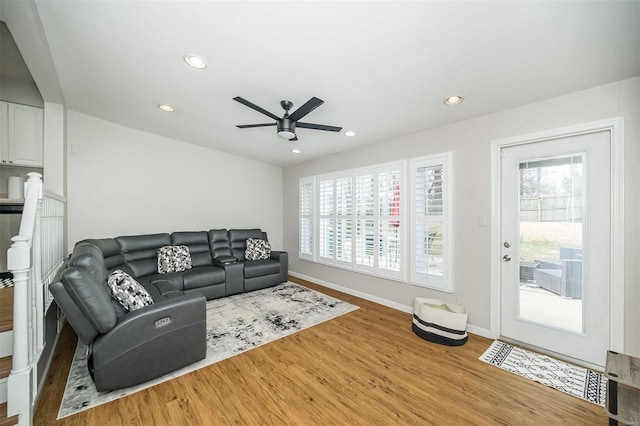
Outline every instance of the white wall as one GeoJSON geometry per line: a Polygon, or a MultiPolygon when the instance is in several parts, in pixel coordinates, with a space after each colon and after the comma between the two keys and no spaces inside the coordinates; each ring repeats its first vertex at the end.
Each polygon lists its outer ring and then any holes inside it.
{"type": "Polygon", "coordinates": [[[268,233],[273,249],[282,250],[282,169],[278,167],[129,128],[69,110],[67,114],[67,156],[68,238],[70,248],[80,239],[162,232],[207,230],[217,228],[260,228],[268,233]]]}
{"type": "Polygon", "coordinates": [[[37,87],[24,62],[23,58],[7,25],[2,21],[0,21],[0,64],[4,64],[4,67],[0,66],[0,100],[38,107],[43,107],[43,99],[37,87]]]}
{"type": "Polygon", "coordinates": [[[35,83],[15,79],[11,79],[3,75],[0,79],[0,100],[43,108],[44,102],[35,84],[35,83]]]}
{"type": "Polygon", "coordinates": [[[46,177],[43,183],[44,190],[60,195],[65,196],[64,186],[65,182],[65,118],[66,110],[64,105],[48,102],[44,102],[44,147],[43,158],[44,170],[46,170],[46,177]]]}
{"type": "Polygon", "coordinates": [[[433,297],[462,304],[469,310],[469,324],[488,330],[490,326],[490,226],[477,226],[479,216],[491,217],[491,200],[490,142],[494,140],[620,116],[625,118],[625,211],[626,233],[625,246],[626,352],[640,354],[640,308],[640,253],[638,248],[640,197],[638,168],[640,164],[638,100],[640,85],[638,77],[501,112],[418,133],[382,143],[361,148],[286,168],[284,172],[284,247],[290,254],[290,271],[342,286],[402,305],[411,306],[414,297],[433,297]],[[454,154],[454,295],[299,260],[298,255],[298,181],[301,177],[438,153],[452,150],[454,154]]]}

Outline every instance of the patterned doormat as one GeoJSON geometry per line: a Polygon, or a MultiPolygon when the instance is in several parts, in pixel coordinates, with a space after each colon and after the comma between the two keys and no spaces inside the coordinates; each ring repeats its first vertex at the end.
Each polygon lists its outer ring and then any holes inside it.
{"type": "Polygon", "coordinates": [[[536,353],[495,340],[479,359],[490,364],[553,388],[601,406],[605,404],[607,380],[603,374],[595,371],[564,362],[541,354],[536,353]]]}
{"type": "Polygon", "coordinates": [[[291,282],[286,282],[270,288],[213,300],[207,301],[207,354],[205,359],[156,379],[133,387],[106,392],[98,392],[89,375],[87,367],[87,347],[79,341],[75,353],[57,419],[60,419],[131,394],[212,364],[345,314],[360,308],[351,304],[291,282]]]}

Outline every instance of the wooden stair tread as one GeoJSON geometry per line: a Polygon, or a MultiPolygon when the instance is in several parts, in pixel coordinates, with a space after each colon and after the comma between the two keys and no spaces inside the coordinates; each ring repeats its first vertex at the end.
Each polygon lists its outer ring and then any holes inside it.
{"type": "Polygon", "coordinates": [[[6,403],[2,403],[1,405],[0,403],[0,426],[10,426],[17,425],[18,421],[18,415],[15,415],[11,417],[7,417],[7,405],[6,403]]]}
{"type": "Polygon", "coordinates": [[[2,379],[8,377],[11,371],[12,365],[12,356],[8,356],[6,357],[0,358],[0,379],[2,379]]]}
{"type": "Polygon", "coordinates": [[[13,327],[13,287],[9,287],[5,288],[0,288],[0,332],[12,331],[13,327]]]}

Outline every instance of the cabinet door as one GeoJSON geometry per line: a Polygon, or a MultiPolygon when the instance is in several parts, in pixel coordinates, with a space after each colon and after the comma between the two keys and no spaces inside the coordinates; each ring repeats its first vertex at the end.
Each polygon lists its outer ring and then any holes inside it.
{"type": "Polygon", "coordinates": [[[0,101],[0,164],[8,164],[9,159],[8,152],[8,146],[9,142],[8,135],[8,103],[6,102],[0,101]]]}
{"type": "Polygon", "coordinates": [[[9,122],[8,130],[9,142],[8,147],[9,163],[16,165],[42,167],[43,163],[43,110],[39,108],[16,104],[8,104],[9,112],[8,116],[9,122]]]}

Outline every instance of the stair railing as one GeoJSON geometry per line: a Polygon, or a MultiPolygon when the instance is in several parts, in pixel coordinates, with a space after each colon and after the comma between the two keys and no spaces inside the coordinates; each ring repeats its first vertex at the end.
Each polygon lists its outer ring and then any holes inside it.
{"type": "Polygon", "coordinates": [[[7,253],[7,267],[13,275],[14,286],[13,341],[12,370],[8,378],[7,413],[9,417],[18,415],[18,425],[32,425],[33,414],[37,391],[37,364],[44,340],[44,332],[43,293],[40,269],[41,261],[39,220],[43,196],[42,174],[29,172],[27,182],[25,182],[25,198],[19,234],[12,238],[12,244],[7,253]]]}
{"type": "Polygon", "coordinates": [[[66,204],[66,198],[60,196],[46,191],[44,191],[40,219],[41,252],[41,275],[42,285],[37,286],[43,290],[43,294],[44,302],[43,309],[46,314],[54,298],[48,290],[48,286],[52,283],[63,264],[66,257],[65,250],[65,229],[64,224],[66,204]]]}

